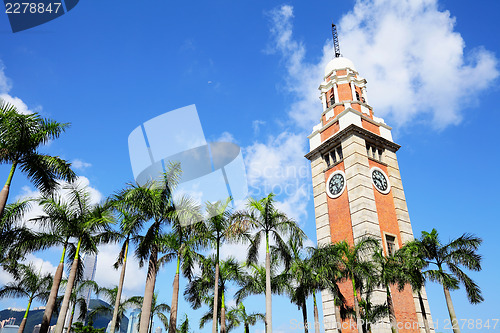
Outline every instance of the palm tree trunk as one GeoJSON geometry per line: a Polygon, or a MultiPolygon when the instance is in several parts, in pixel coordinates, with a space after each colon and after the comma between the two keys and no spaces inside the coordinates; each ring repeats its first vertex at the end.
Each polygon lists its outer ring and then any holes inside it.
{"type": "Polygon", "coordinates": [[[308,327],[307,316],[307,312],[306,301],[304,297],[302,301],[302,306],[301,306],[303,318],[304,328],[304,333],[308,333],[308,327]]]}
{"type": "Polygon", "coordinates": [[[21,323],[18,330],[18,333],[23,333],[24,329],[26,325],[28,315],[32,301],[31,297],[29,300],[29,301],[25,314],[21,323]]]}
{"type": "Polygon", "coordinates": [[[215,273],[214,294],[213,318],[212,333],[217,333],[217,325],[218,303],[218,290],[219,270],[219,248],[217,244],[217,251],[216,262],[215,273]]]}
{"type": "Polygon", "coordinates": [[[454,333],[460,333],[458,322],[452,302],[450,293],[447,287],[443,286],[446,301],[449,313],[452,326],[453,330],[454,333]]]}
{"type": "Polygon", "coordinates": [[[320,327],[318,310],[316,298],[316,294],[317,293],[313,292],[313,296],[314,312],[314,313],[315,333],[320,333],[320,327]]]}
{"type": "Polygon", "coordinates": [[[266,274],[266,296],[265,294],[266,302],[266,320],[265,325],[266,329],[266,333],[272,333],[272,306],[271,283],[271,266],[270,262],[269,241],[269,236],[266,232],[266,260],[265,264],[266,274]]]}
{"type": "Polygon", "coordinates": [[[0,192],[0,217],[2,216],[4,209],[6,205],[9,193],[10,187],[11,182],[17,165],[17,162],[13,162],[11,169],[6,182],[3,188],[0,192]]]}
{"type": "Polygon", "coordinates": [[[125,250],[122,268],[116,297],[114,310],[110,328],[110,333],[114,333],[116,331],[116,327],[119,309],[121,298],[125,275],[127,258],[129,241],[127,238],[125,246],[125,250]]]}
{"type": "Polygon", "coordinates": [[[151,251],[148,270],[148,275],[146,281],[145,291],[144,296],[141,313],[141,318],[140,322],[139,333],[147,333],[151,314],[152,301],[153,299],[157,270],[157,260],[158,250],[155,245],[151,251]]]}
{"type": "Polygon", "coordinates": [[[67,241],[63,247],[63,251],[61,259],[55,273],[51,290],[48,301],[47,301],[45,310],[43,316],[40,331],[39,333],[47,333],[50,325],[52,314],[55,308],[60,282],[61,281],[64,268],[64,262],[65,254],[67,246],[67,241]]]}
{"type": "Polygon", "coordinates": [[[421,309],[425,331],[426,333],[430,333],[430,329],[424,304],[422,296],[419,289],[419,291],[416,293],[418,294],[419,302],[421,309]]]}
{"type": "Polygon", "coordinates": [[[246,323],[244,325],[244,333],[249,333],[250,332],[249,329],[249,325],[250,324],[246,323]]]}
{"type": "Polygon", "coordinates": [[[358,331],[358,333],[363,333],[363,330],[361,322],[360,314],[359,305],[357,297],[357,292],[354,278],[351,276],[353,290],[353,294],[354,304],[356,316],[356,324],[358,331]]]}
{"type": "Polygon", "coordinates": [[[395,333],[399,333],[399,331],[397,325],[397,321],[396,319],[394,306],[389,286],[386,286],[386,298],[389,311],[389,316],[391,327],[392,332],[395,333]]]}
{"type": "Polygon", "coordinates": [[[176,333],[177,329],[176,330],[177,310],[178,304],[179,284],[179,280],[180,258],[180,254],[178,254],[177,259],[177,266],[173,284],[173,290],[171,307],[169,325],[169,333],[176,333]]]}
{"type": "Polygon", "coordinates": [[[74,314],[76,306],[76,302],[75,302],[72,307],[72,311],[69,319],[68,326],[66,333],[70,333],[73,320],[74,316],[74,314]]]}
{"type": "Polygon", "coordinates": [[[224,290],[222,290],[221,303],[221,322],[220,333],[226,333],[226,324],[225,307],[224,290]]]}
{"type": "Polygon", "coordinates": [[[79,254],[81,243],[81,237],[78,241],[78,243],[75,255],[68,279],[68,280],[63,300],[60,310],[55,330],[55,333],[62,333],[64,328],[65,321],[67,312],[69,307],[69,303],[74,283],[76,277],[76,273],[78,265],[79,258],[79,254]]]}
{"type": "Polygon", "coordinates": [[[341,306],[337,305],[338,301],[337,299],[334,299],[335,309],[335,321],[336,321],[335,325],[337,329],[338,333],[342,333],[342,319],[340,313],[340,307],[341,306]]]}

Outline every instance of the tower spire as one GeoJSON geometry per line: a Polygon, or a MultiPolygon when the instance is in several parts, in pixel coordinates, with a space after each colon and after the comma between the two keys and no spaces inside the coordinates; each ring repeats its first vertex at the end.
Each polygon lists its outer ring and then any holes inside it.
{"type": "Polygon", "coordinates": [[[339,45],[338,36],[336,28],[336,26],[332,21],[332,32],[334,48],[335,53],[335,57],[341,57],[340,49],[339,45]]]}

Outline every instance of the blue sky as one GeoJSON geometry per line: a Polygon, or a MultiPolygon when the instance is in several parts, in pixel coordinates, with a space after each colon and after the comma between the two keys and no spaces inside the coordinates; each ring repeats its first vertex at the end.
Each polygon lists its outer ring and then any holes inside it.
{"type": "MultiPolygon", "coordinates": [[[[414,233],[437,228],[444,241],[470,231],[482,238],[483,272],[471,274],[482,288],[486,301],[479,305],[469,305],[462,290],[451,293],[459,319],[497,319],[496,300],[500,295],[496,284],[498,245],[499,163],[497,128],[500,119],[498,102],[498,60],[500,49],[496,36],[500,31],[496,21],[500,3],[494,0],[476,2],[424,0],[390,0],[318,2],[294,1],[195,1],[183,4],[157,0],[133,1],[82,1],[69,13],[44,25],[19,33],[11,33],[6,15],[0,15],[1,49],[0,94],[5,98],[16,98],[17,106],[72,125],[66,134],[43,150],[74,162],[77,171],[94,190],[95,198],[107,196],[120,189],[133,178],[126,141],[130,132],[141,123],[165,112],[195,103],[208,140],[229,139],[242,146],[252,193],[289,188],[293,190],[279,196],[280,207],[298,220],[312,241],[316,240],[309,170],[304,155],[308,148],[307,137],[322,112],[317,90],[324,65],[332,57],[330,27],[332,19],[338,24],[342,54],[353,61],[361,75],[368,79],[368,96],[376,114],[392,125],[395,141],[401,145],[398,157],[414,233]],[[264,176],[258,172],[265,166],[272,170],[264,176]]],[[[274,297],[273,325],[276,331],[288,331],[290,319],[301,319],[301,313],[284,298],[274,297]]],[[[430,283],[427,288],[433,318],[439,320],[438,331],[443,331],[442,322],[448,317],[442,289],[430,283]]],[[[168,266],[159,273],[160,300],[170,303],[173,268],[168,266]]],[[[135,273],[134,263],[129,267],[127,295],[141,294],[144,287],[144,272],[135,273]]],[[[17,172],[12,185],[11,199],[29,194],[36,190],[17,172]]],[[[47,270],[57,263],[58,250],[33,255],[47,270]]],[[[98,267],[106,267],[114,260],[116,247],[108,246],[101,250],[98,267]]],[[[264,312],[264,297],[260,296],[247,300],[249,310],[264,312]]],[[[97,282],[109,285],[119,277],[102,269],[97,282]]],[[[190,310],[182,301],[179,313],[188,312],[196,327],[202,312],[190,310]]],[[[1,300],[0,307],[25,307],[24,300],[1,300]]],[[[239,247],[227,246],[224,253],[236,253],[239,247]]],[[[9,168],[2,166],[1,171],[6,176],[9,168]]],[[[312,321],[312,304],[310,300],[309,315],[312,321]]],[[[0,283],[7,278],[0,273],[0,283]]]]}

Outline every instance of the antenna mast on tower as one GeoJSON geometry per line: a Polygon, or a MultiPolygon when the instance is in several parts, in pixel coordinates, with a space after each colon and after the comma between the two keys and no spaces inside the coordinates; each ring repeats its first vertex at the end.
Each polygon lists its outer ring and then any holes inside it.
{"type": "Polygon", "coordinates": [[[332,21],[332,32],[334,48],[335,53],[335,57],[341,57],[340,49],[339,45],[338,36],[336,28],[336,26],[332,21]]]}

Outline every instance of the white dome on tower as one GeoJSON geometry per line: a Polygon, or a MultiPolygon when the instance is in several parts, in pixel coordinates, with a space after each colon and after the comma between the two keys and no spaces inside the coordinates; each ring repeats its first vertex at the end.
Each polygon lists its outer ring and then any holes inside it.
{"type": "Polygon", "coordinates": [[[356,71],[356,70],[352,61],[344,57],[335,57],[326,65],[325,70],[325,76],[329,75],[333,70],[338,70],[342,69],[349,68],[354,71],[356,71]]]}

